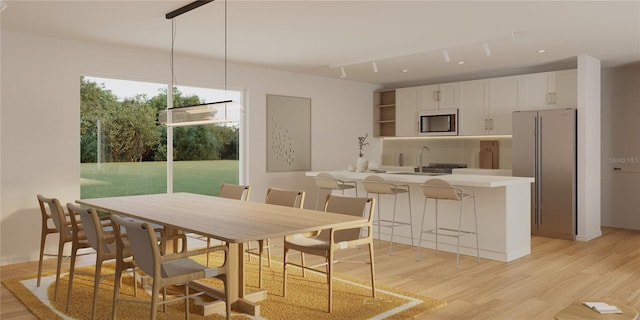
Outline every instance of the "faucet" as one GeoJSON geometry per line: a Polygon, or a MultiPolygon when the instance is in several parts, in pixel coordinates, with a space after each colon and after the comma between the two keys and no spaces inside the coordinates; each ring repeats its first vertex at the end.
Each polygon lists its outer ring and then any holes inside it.
{"type": "Polygon", "coordinates": [[[422,160],[423,162],[423,153],[425,149],[429,152],[429,148],[427,146],[423,146],[420,151],[419,154],[419,163],[418,172],[421,173],[422,173],[423,169],[422,160]]]}

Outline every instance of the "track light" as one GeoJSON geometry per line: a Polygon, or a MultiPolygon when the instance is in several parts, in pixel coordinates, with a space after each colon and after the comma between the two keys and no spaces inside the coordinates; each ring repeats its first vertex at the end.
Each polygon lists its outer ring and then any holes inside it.
{"type": "Polygon", "coordinates": [[[372,63],[372,66],[374,73],[378,73],[378,67],[375,61],[370,62],[372,63]]]}
{"type": "Polygon", "coordinates": [[[491,54],[491,52],[487,42],[484,42],[483,45],[484,51],[486,55],[486,56],[490,56],[491,54]]]}
{"type": "Polygon", "coordinates": [[[344,68],[342,65],[340,68],[341,72],[341,76],[339,77],[344,78],[346,77],[346,73],[344,68]]]}
{"type": "Polygon", "coordinates": [[[447,49],[445,49],[442,51],[444,58],[445,62],[448,62],[446,63],[450,62],[450,59],[447,49]]]}

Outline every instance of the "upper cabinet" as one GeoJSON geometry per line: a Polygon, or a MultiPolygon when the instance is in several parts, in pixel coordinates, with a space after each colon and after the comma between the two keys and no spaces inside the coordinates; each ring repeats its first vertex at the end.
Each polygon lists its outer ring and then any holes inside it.
{"type": "Polygon", "coordinates": [[[416,87],[418,96],[418,110],[426,110],[441,109],[458,108],[459,102],[459,88],[458,83],[447,83],[445,84],[439,84],[416,87]]]}
{"type": "Polygon", "coordinates": [[[577,69],[522,75],[519,90],[520,94],[519,103],[521,110],[531,110],[555,108],[573,108],[577,107],[577,69]]]}
{"type": "Polygon", "coordinates": [[[517,110],[518,102],[518,77],[505,77],[501,78],[495,78],[461,82],[459,86],[460,93],[459,122],[459,135],[502,135],[511,133],[511,122],[512,112],[517,110]]]}
{"type": "Polygon", "coordinates": [[[374,91],[373,98],[374,107],[373,114],[373,136],[378,137],[391,136],[395,136],[396,120],[396,89],[386,89],[384,90],[378,90],[374,91]]]}
{"type": "Polygon", "coordinates": [[[374,91],[374,136],[392,136],[409,137],[418,136],[418,113],[422,110],[445,109],[458,109],[458,134],[463,136],[478,135],[508,135],[512,133],[512,112],[519,110],[527,110],[577,107],[577,69],[565,70],[458,82],[385,90],[374,91]]]}
{"type": "Polygon", "coordinates": [[[418,136],[417,120],[418,102],[418,87],[410,87],[408,88],[402,88],[396,89],[396,120],[395,135],[402,137],[418,136]]]}

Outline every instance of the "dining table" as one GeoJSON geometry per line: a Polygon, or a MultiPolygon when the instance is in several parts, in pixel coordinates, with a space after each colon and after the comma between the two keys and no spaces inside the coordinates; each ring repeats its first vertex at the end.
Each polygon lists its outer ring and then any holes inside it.
{"type": "MultiPolygon", "coordinates": [[[[168,228],[210,237],[224,242],[228,248],[227,262],[228,270],[227,288],[232,309],[255,316],[260,315],[260,306],[258,302],[267,298],[266,290],[261,289],[248,293],[245,283],[244,244],[248,242],[302,233],[361,224],[366,222],[366,217],[359,217],[313,210],[272,205],[258,202],[244,201],[191,193],[156,194],[110,197],[75,200],[80,204],[110,213],[138,219],[161,225],[168,228]]],[[[206,308],[203,315],[224,311],[224,302],[216,301],[206,308]]],[[[207,286],[200,282],[195,283],[199,289],[208,290],[207,286]]]]}

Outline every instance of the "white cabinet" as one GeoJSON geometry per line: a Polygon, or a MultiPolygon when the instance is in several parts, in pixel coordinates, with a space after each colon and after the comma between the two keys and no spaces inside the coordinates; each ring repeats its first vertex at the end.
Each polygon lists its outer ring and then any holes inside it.
{"type": "Polygon", "coordinates": [[[448,109],[453,108],[459,108],[459,83],[450,83],[430,85],[417,87],[419,89],[418,94],[418,110],[448,109]]]}
{"type": "Polygon", "coordinates": [[[532,110],[556,108],[566,108],[570,107],[575,108],[577,105],[577,69],[568,70],[521,75],[520,93],[520,110],[532,110]]]}
{"type": "Polygon", "coordinates": [[[410,87],[408,88],[402,88],[396,89],[396,108],[395,110],[396,114],[395,118],[396,122],[395,131],[395,136],[405,137],[418,136],[417,122],[418,98],[419,87],[410,87]]]}
{"type": "Polygon", "coordinates": [[[489,94],[489,99],[487,117],[486,121],[487,125],[487,134],[505,135],[512,134],[512,112],[518,110],[518,76],[511,76],[509,77],[493,78],[488,80],[489,94]]]}
{"type": "Polygon", "coordinates": [[[498,78],[460,82],[459,135],[506,135],[511,134],[511,122],[512,112],[518,109],[518,77],[504,77],[498,78]]]}
{"type": "Polygon", "coordinates": [[[459,135],[482,135],[487,133],[487,124],[486,122],[488,101],[488,80],[484,79],[482,80],[466,81],[460,83],[460,92],[459,125],[459,135]]]}

